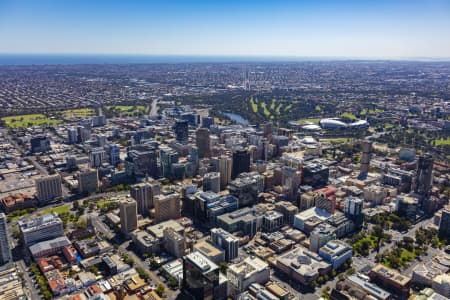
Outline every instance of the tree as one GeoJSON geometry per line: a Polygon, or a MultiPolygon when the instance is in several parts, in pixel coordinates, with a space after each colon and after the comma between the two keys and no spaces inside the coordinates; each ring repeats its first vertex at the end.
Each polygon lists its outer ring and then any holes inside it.
{"type": "Polygon", "coordinates": [[[160,284],[157,287],[156,292],[160,297],[164,297],[165,295],[165,289],[164,285],[160,284]]]}

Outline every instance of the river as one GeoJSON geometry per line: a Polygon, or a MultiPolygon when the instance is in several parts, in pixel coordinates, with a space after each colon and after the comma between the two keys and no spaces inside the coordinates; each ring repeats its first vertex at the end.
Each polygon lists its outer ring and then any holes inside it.
{"type": "Polygon", "coordinates": [[[250,124],[250,122],[246,119],[240,115],[239,114],[231,113],[225,113],[223,114],[231,120],[237,123],[245,126],[250,124]]]}

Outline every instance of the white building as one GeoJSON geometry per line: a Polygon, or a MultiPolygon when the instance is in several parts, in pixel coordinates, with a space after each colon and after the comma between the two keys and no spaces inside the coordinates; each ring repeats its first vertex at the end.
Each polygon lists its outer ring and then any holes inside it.
{"type": "Polygon", "coordinates": [[[25,245],[28,246],[34,244],[38,242],[47,240],[62,236],[64,235],[63,223],[61,219],[55,214],[47,214],[39,217],[27,220],[19,220],[18,224],[21,235],[25,245]]]}
{"type": "Polygon", "coordinates": [[[237,264],[230,265],[227,270],[227,277],[229,281],[229,287],[231,295],[235,295],[247,290],[250,284],[254,283],[265,284],[269,280],[270,276],[270,269],[268,264],[262,260],[256,257],[251,256],[246,258],[245,260],[237,264]]]}

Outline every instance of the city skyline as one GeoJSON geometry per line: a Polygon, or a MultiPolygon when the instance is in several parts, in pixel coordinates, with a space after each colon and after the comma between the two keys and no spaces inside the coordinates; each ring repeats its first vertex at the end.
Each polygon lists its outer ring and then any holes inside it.
{"type": "Polygon", "coordinates": [[[136,1],[112,1],[91,3],[87,1],[1,1],[0,6],[0,54],[58,54],[149,55],[225,57],[296,58],[347,58],[366,59],[449,58],[450,40],[445,38],[450,32],[450,3],[443,1],[379,1],[375,3],[364,3],[360,1],[325,1],[318,3],[311,1],[247,1],[243,3],[236,1],[219,2],[191,1],[187,4],[181,1],[154,1],[143,3],[136,1]]]}

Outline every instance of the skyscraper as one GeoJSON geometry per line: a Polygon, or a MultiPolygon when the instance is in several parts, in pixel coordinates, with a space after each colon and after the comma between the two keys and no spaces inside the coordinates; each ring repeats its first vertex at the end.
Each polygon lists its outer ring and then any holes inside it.
{"type": "Polygon", "coordinates": [[[54,199],[62,196],[62,185],[61,176],[58,174],[48,176],[39,178],[35,180],[36,191],[36,195],[38,200],[41,205],[53,201],[54,199]]]}
{"type": "Polygon", "coordinates": [[[206,173],[203,178],[203,191],[212,191],[216,193],[219,193],[220,191],[220,173],[218,172],[209,172],[211,173],[206,173]]]}
{"type": "Polygon", "coordinates": [[[77,143],[78,138],[77,137],[77,132],[76,128],[72,127],[70,128],[68,128],[67,131],[68,144],[73,144],[77,143]]]}
{"type": "Polygon", "coordinates": [[[126,199],[128,200],[122,200],[119,205],[120,211],[120,215],[121,229],[124,234],[128,234],[133,231],[137,229],[137,204],[135,200],[131,199],[126,199]]]}
{"type": "Polygon", "coordinates": [[[250,154],[248,150],[249,149],[239,148],[233,152],[232,170],[232,174],[231,178],[234,179],[240,174],[244,172],[249,172],[250,170],[250,154]]]}
{"type": "Polygon", "coordinates": [[[442,214],[440,223],[439,228],[439,235],[444,238],[446,238],[449,242],[450,238],[450,206],[448,206],[442,210],[442,214]]]}
{"type": "Polygon", "coordinates": [[[431,191],[433,180],[433,166],[434,160],[431,154],[426,153],[426,154],[419,156],[418,165],[416,175],[416,184],[414,192],[419,196],[419,207],[428,214],[432,214],[433,212],[432,201],[430,201],[431,191]]]}
{"type": "Polygon", "coordinates": [[[111,144],[108,146],[108,150],[109,162],[112,166],[116,166],[120,161],[120,149],[118,145],[116,144],[111,144]]]}
{"type": "Polygon", "coordinates": [[[160,186],[159,182],[156,181],[152,182],[145,182],[137,184],[132,186],[130,190],[131,197],[136,200],[137,204],[138,213],[143,215],[147,215],[150,209],[154,207],[153,202],[154,197],[160,194],[160,186]]]}
{"type": "Polygon", "coordinates": [[[186,120],[176,120],[175,122],[174,129],[176,137],[176,140],[180,142],[186,142],[188,139],[188,121],[186,120]]]}
{"type": "Polygon", "coordinates": [[[159,195],[154,197],[155,217],[155,223],[157,223],[168,220],[172,219],[176,219],[180,217],[181,210],[180,197],[178,193],[172,193],[167,195],[159,195]]]}
{"type": "Polygon", "coordinates": [[[211,156],[210,143],[210,133],[209,129],[205,128],[198,128],[196,132],[196,145],[198,148],[198,154],[200,158],[210,157],[211,156]]]}
{"type": "Polygon", "coordinates": [[[98,188],[98,170],[96,169],[90,169],[88,170],[83,170],[79,172],[78,177],[78,189],[80,194],[85,194],[83,193],[90,194],[96,192],[98,188]]]}
{"type": "Polygon", "coordinates": [[[41,135],[37,135],[39,136],[35,136],[30,139],[30,144],[31,152],[34,153],[46,152],[51,150],[50,140],[47,136],[41,135]]]}
{"type": "Polygon", "coordinates": [[[168,178],[172,176],[172,164],[177,163],[178,163],[179,157],[178,153],[174,150],[168,147],[160,147],[160,160],[161,166],[162,176],[168,178]]]}
{"type": "Polygon", "coordinates": [[[362,155],[360,167],[360,178],[365,178],[367,175],[369,171],[370,163],[372,148],[372,142],[367,140],[364,140],[362,144],[362,155]]]}
{"type": "Polygon", "coordinates": [[[11,261],[11,254],[8,239],[9,236],[7,230],[7,218],[5,214],[4,213],[0,213],[0,265],[3,265],[11,261]]]}
{"type": "Polygon", "coordinates": [[[220,248],[225,251],[225,257],[227,261],[234,260],[237,256],[238,258],[239,239],[230,233],[223,229],[219,228],[212,228],[211,231],[211,240],[214,245],[220,248]]]}
{"type": "Polygon", "coordinates": [[[105,159],[105,151],[102,147],[92,148],[89,154],[89,163],[91,168],[99,168],[105,159]]]}

